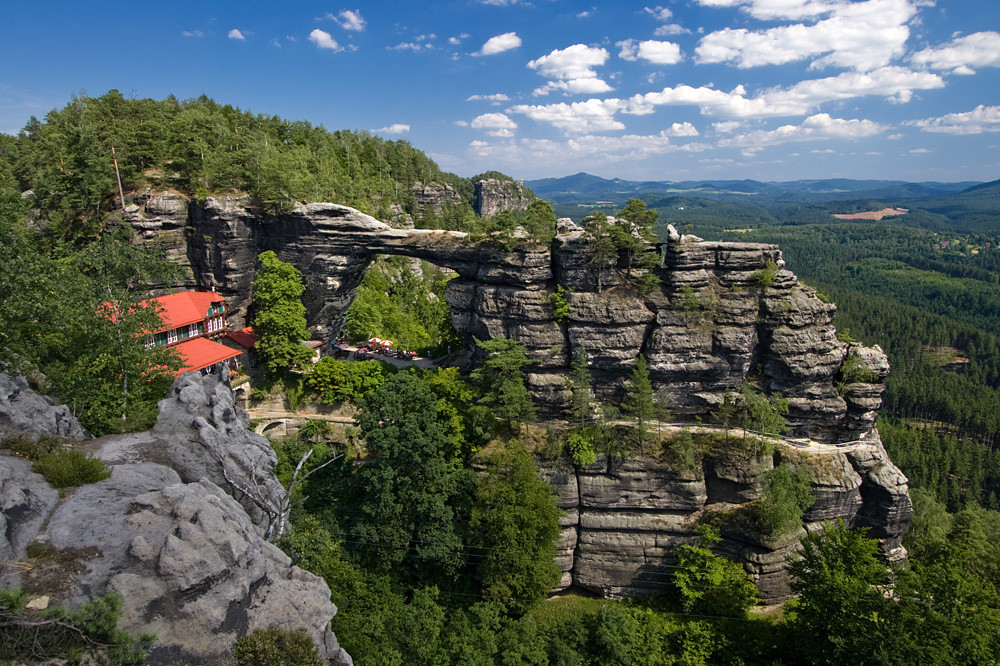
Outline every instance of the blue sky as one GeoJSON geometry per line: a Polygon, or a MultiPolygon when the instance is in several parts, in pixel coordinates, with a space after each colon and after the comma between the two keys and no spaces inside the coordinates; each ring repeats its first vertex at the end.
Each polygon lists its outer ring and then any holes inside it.
{"type": "Polygon", "coordinates": [[[680,0],[658,4],[556,0],[458,0],[340,4],[333,2],[48,2],[6,2],[0,27],[0,132],[15,133],[29,119],[66,104],[72,94],[100,95],[114,87],[127,96],[183,99],[203,94],[246,110],[407,140],[448,170],[466,176],[494,168],[519,178],[557,177],[583,171],[606,177],[658,180],[742,178],[785,180],[840,177],[951,181],[1000,179],[1000,3],[996,0],[680,0]]]}

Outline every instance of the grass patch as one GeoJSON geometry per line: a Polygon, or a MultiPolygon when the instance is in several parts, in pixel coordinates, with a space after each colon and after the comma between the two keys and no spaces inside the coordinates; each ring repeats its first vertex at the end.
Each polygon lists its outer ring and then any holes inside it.
{"type": "Polygon", "coordinates": [[[569,594],[550,598],[537,605],[528,613],[528,617],[541,628],[556,626],[589,613],[595,613],[603,606],[615,603],[615,601],[569,594]]]}
{"type": "Polygon", "coordinates": [[[108,478],[111,472],[103,462],[82,450],[81,443],[44,434],[35,439],[23,434],[6,437],[0,445],[14,454],[32,461],[32,470],[40,474],[54,487],[58,489],[68,488],[97,482],[108,478]]]}

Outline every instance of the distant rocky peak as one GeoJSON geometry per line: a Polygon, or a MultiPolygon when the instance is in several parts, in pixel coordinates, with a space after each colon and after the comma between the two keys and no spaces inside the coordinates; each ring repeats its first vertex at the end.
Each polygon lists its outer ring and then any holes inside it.
{"type": "Polygon", "coordinates": [[[483,217],[491,216],[505,210],[526,210],[528,206],[535,197],[526,193],[523,182],[516,182],[512,180],[486,179],[478,181],[475,185],[474,208],[477,214],[483,217]]]}

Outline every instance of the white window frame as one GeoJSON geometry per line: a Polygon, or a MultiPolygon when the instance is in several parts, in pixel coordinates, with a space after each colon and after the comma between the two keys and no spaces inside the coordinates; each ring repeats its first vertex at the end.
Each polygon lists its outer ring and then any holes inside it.
{"type": "Polygon", "coordinates": [[[198,323],[191,323],[188,328],[188,337],[191,338],[199,336],[198,327],[198,323]]]}
{"type": "Polygon", "coordinates": [[[167,332],[167,344],[171,344],[178,341],[178,329],[172,329],[167,332]]]}

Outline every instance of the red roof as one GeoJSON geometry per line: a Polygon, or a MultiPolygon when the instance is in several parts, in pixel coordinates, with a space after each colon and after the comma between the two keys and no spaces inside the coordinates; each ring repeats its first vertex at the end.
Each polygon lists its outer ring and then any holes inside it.
{"type": "Polygon", "coordinates": [[[178,351],[184,365],[181,369],[174,372],[175,376],[191,371],[199,370],[225,360],[238,356],[241,352],[209,340],[203,336],[185,341],[171,348],[178,351]]]}
{"type": "Polygon", "coordinates": [[[253,332],[252,327],[248,326],[238,331],[227,331],[226,336],[238,343],[240,345],[247,349],[252,349],[257,341],[257,337],[253,332]]]}
{"type": "Polygon", "coordinates": [[[224,303],[224,299],[215,292],[203,292],[187,291],[148,299],[144,302],[154,306],[159,306],[158,313],[164,322],[157,332],[170,330],[206,319],[210,306],[216,303],[224,303]]]}

